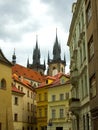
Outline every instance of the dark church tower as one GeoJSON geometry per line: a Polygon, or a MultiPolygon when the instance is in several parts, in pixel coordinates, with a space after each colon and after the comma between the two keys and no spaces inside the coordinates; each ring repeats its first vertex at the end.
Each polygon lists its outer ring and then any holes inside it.
{"type": "Polygon", "coordinates": [[[16,63],[16,59],[15,50],[14,48],[14,52],[12,56],[12,62],[14,66],[16,63]]]}
{"type": "Polygon", "coordinates": [[[36,45],[33,51],[33,63],[31,64],[29,64],[29,58],[27,61],[27,68],[29,68],[37,71],[42,74],[44,74],[45,68],[46,70],[45,62],[44,60],[44,64],[41,64],[40,61],[40,57],[41,57],[40,53],[40,49],[38,47],[38,40],[36,36],[36,45]]]}
{"type": "Polygon", "coordinates": [[[53,59],[50,59],[49,52],[48,55],[48,75],[53,76],[60,72],[65,73],[65,69],[66,63],[65,57],[64,55],[64,60],[61,60],[61,47],[58,41],[57,32],[57,28],[56,31],[56,37],[53,48],[53,59]]]}

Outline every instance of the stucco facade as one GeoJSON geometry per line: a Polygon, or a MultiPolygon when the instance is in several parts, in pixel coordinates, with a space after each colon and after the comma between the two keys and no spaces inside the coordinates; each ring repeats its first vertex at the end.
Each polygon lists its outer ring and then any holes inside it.
{"type": "Polygon", "coordinates": [[[36,98],[36,93],[34,89],[29,83],[29,82],[23,79],[23,77],[19,77],[15,74],[14,73],[13,80],[13,86],[17,87],[16,88],[12,93],[12,99],[13,99],[12,101],[13,115],[14,129],[17,130],[17,129],[22,130],[28,130],[26,129],[31,130],[36,129],[36,103],[35,96],[36,98]],[[17,97],[17,102],[16,100],[17,97]]]}
{"type": "Polygon", "coordinates": [[[5,58],[0,48],[0,130],[14,130],[13,126],[12,111],[11,103],[12,103],[11,93],[11,89],[12,77],[11,79],[12,73],[11,68],[12,66],[10,62],[5,58]]]}
{"type": "Polygon", "coordinates": [[[65,76],[61,76],[60,78],[59,76],[59,83],[57,79],[55,84],[55,82],[50,86],[48,88],[48,119],[47,117],[48,124],[47,129],[50,130],[50,129],[55,130],[72,130],[71,115],[70,111],[69,110],[69,103],[70,95],[71,85],[69,81],[68,82],[69,78],[65,76]]]}
{"type": "Polygon", "coordinates": [[[85,0],[86,12],[86,23],[87,27],[86,25],[87,40],[87,44],[88,58],[88,63],[89,75],[88,80],[89,78],[90,98],[90,107],[92,123],[92,130],[97,130],[98,128],[98,0],[85,0]]]}
{"type": "Polygon", "coordinates": [[[72,111],[73,115],[73,130],[83,130],[87,129],[91,130],[91,118],[89,100],[90,102],[89,86],[88,69],[88,58],[87,43],[86,26],[86,19],[85,4],[85,0],[77,0],[77,2],[73,4],[72,8],[73,14],[72,20],[71,22],[69,35],[68,40],[68,45],[70,49],[70,65],[71,79],[72,87],[73,85],[71,92],[72,90],[72,98],[70,101],[70,110],[72,111]]]}

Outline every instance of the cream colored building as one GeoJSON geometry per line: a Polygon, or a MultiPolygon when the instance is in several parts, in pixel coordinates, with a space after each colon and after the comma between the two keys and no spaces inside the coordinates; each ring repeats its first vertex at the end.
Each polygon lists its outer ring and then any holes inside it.
{"type": "Polygon", "coordinates": [[[18,130],[16,129],[21,130],[23,129],[23,98],[25,94],[26,93],[24,93],[17,88],[16,88],[14,84],[12,87],[12,103],[13,115],[14,129],[14,130],[18,130]]]}
{"type": "Polygon", "coordinates": [[[12,97],[13,101],[12,99],[13,116],[14,126],[14,130],[31,130],[36,129],[36,102],[35,98],[36,94],[34,89],[29,82],[23,79],[23,77],[20,77],[15,74],[13,74],[13,82],[12,93],[12,97]]]}
{"type": "Polygon", "coordinates": [[[68,40],[68,45],[70,49],[70,61],[71,59],[70,66],[70,73],[71,77],[70,77],[72,85],[72,97],[70,101],[70,110],[72,111],[73,115],[73,130],[91,130],[91,119],[89,101],[90,101],[89,86],[88,69],[88,51],[87,46],[86,29],[86,25],[85,4],[85,0],[77,0],[77,2],[73,4],[72,8],[73,14],[72,20],[71,22],[69,35],[68,40]]]}
{"type": "Polygon", "coordinates": [[[11,91],[12,75],[12,71],[11,70],[12,64],[7,60],[2,52],[1,48],[0,51],[0,130],[14,130],[13,126],[12,111],[11,102],[12,104],[11,91]]]}
{"type": "Polygon", "coordinates": [[[61,73],[59,73],[53,77],[57,78],[53,81],[53,82],[48,88],[48,117],[47,122],[48,120],[47,124],[48,123],[47,129],[50,130],[50,129],[55,130],[72,130],[71,116],[71,112],[69,110],[69,103],[70,95],[71,85],[69,80],[69,76],[65,75],[61,73]]]}

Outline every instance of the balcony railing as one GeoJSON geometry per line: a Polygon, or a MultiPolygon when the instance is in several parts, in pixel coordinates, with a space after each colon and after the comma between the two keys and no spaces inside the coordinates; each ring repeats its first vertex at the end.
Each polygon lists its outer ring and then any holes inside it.
{"type": "Polygon", "coordinates": [[[69,101],[70,111],[76,111],[80,109],[80,99],[76,98],[71,98],[69,101]]]}
{"type": "Polygon", "coordinates": [[[79,70],[75,69],[71,72],[71,76],[70,79],[71,77],[71,82],[72,84],[76,84],[78,80],[78,71],[79,70]]]}

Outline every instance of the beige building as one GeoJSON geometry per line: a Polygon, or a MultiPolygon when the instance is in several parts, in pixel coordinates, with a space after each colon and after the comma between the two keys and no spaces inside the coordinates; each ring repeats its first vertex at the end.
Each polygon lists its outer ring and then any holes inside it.
{"type": "Polygon", "coordinates": [[[12,99],[13,116],[14,126],[14,130],[32,130],[36,128],[36,111],[35,107],[36,109],[35,94],[36,94],[33,87],[29,84],[29,82],[23,79],[23,76],[22,78],[18,77],[15,73],[13,76],[12,96],[13,101],[12,99]]]}
{"type": "Polygon", "coordinates": [[[23,121],[23,98],[25,94],[26,93],[24,93],[18,89],[14,84],[12,87],[12,104],[13,116],[14,130],[18,130],[16,129],[21,130],[23,129],[23,124],[24,126],[23,121]]]}
{"type": "Polygon", "coordinates": [[[11,71],[12,64],[7,60],[2,52],[1,48],[0,50],[0,130],[14,130],[13,126],[12,111],[11,103],[12,101],[11,95],[11,91],[12,75],[12,69],[11,71]]]}
{"type": "Polygon", "coordinates": [[[89,85],[90,91],[90,107],[92,123],[92,130],[97,130],[98,128],[98,0],[85,0],[86,12],[86,22],[87,26],[86,24],[87,41],[87,45],[88,59],[89,74],[89,78],[88,76],[90,87],[89,85]]]}
{"type": "Polygon", "coordinates": [[[37,72],[23,66],[16,64],[12,67],[13,79],[13,83],[12,94],[13,100],[12,104],[13,110],[13,114],[14,124],[15,130],[17,130],[17,126],[19,130],[32,130],[37,128],[36,115],[36,106],[37,104],[36,99],[36,95],[35,88],[39,86],[38,85],[43,81],[43,78],[40,73],[37,72]],[[15,104],[15,101],[19,103],[17,104],[15,104]],[[14,91],[14,87],[15,89],[16,87],[15,91],[14,91]],[[17,92],[18,89],[18,94],[17,92]]]}
{"type": "Polygon", "coordinates": [[[72,20],[71,22],[69,35],[68,40],[68,45],[70,49],[70,73],[71,77],[70,77],[72,85],[72,98],[70,101],[70,110],[72,111],[73,115],[73,130],[91,130],[91,118],[89,100],[90,102],[89,86],[88,69],[88,59],[87,42],[86,27],[87,27],[86,23],[85,0],[77,0],[77,2],[73,4],[72,8],[73,14],[72,20]]]}
{"type": "Polygon", "coordinates": [[[59,73],[53,77],[56,79],[53,81],[51,85],[49,85],[48,90],[48,115],[47,122],[48,124],[47,129],[50,130],[50,129],[55,130],[72,130],[71,116],[71,112],[69,110],[69,103],[70,95],[71,85],[69,80],[69,76],[61,73],[59,73]]]}

